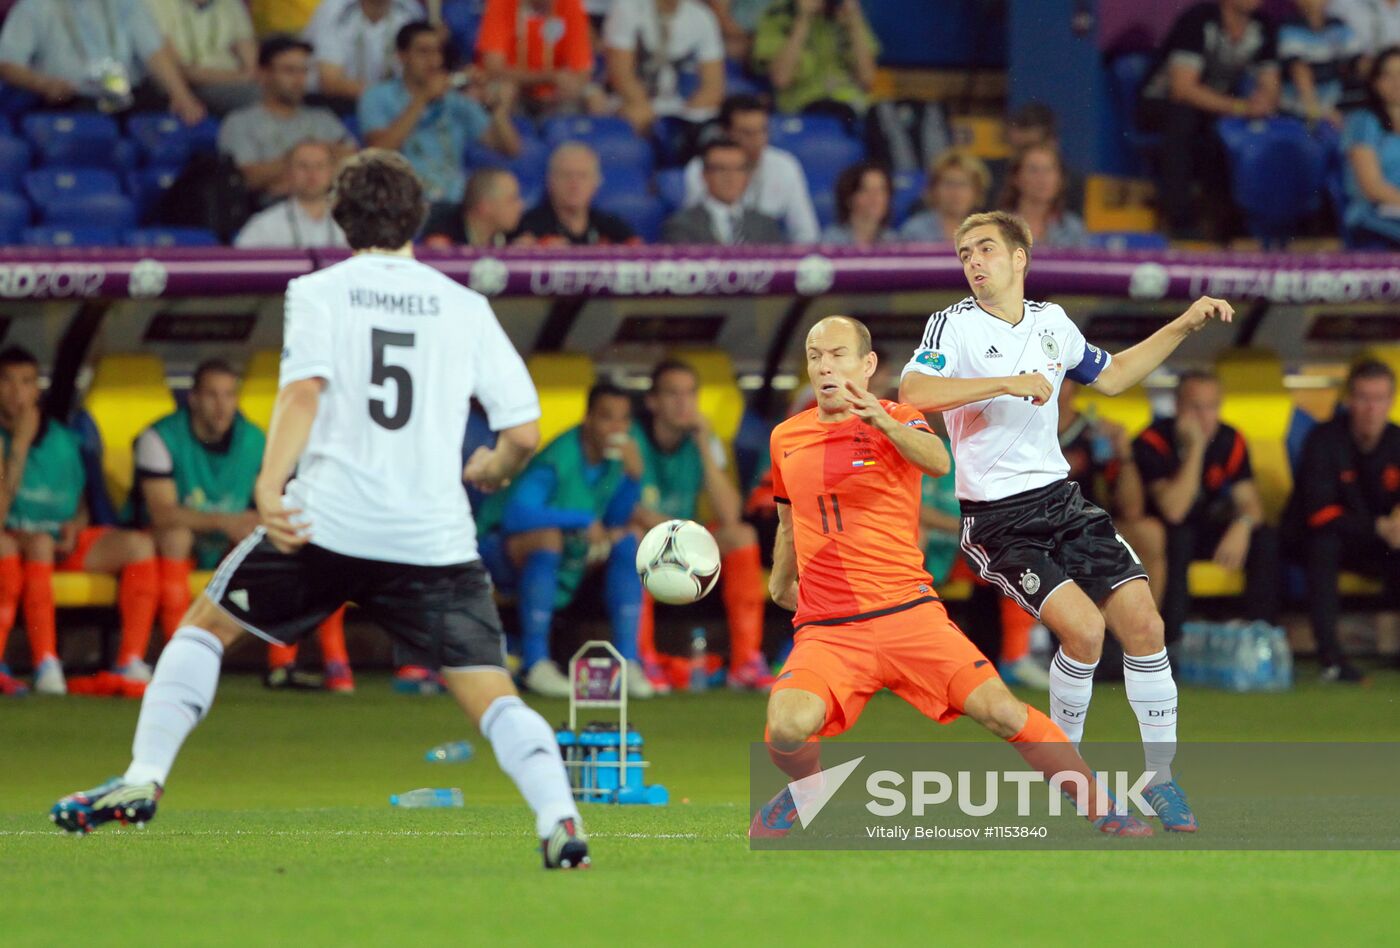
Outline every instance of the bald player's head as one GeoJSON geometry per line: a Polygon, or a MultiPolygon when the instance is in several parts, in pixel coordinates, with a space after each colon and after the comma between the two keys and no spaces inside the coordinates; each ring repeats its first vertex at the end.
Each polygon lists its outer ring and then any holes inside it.
{"type": "Polygon", "coordinates": [[[877,358],[872,350],[870,331],[862,322],[847,316],[836,315],[824,318],[812,327],[806,338],[806,353],[809,378],[817,398],[819,413],[832,421],[848,415],[849,407],[845,392],[845,383],[849,381],[866,390],[877,365],[877,358]]]}

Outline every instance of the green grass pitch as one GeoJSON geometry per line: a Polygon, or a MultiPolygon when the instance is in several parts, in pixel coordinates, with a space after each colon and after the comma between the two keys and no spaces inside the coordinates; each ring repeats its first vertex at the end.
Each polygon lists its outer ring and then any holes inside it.
{"type": "MultiPolygon", "coordinates": [[[[365,675],[355,697],[269,693],[248,676],[225,679],[211,715],[188,741],[157,819],[143,831],[108,827],[85,839],[66,837],[48,824],[46,810],[63,793],[90,786],[125,768],[137,703],[77,698],[0,701],[0,944],[273,944],[674,945],[707,944],[893,945],[1110,944],[1343,944],[1393,933],[1400,854],[1392,852],[1200,853],[1058,852],[1042,853],[752,853],[746,848],[747,742],[762,736],[763,697],[723,693],[658,699],[635,708],[656,780],[672,791],[669,807],[586,807],[596,866],[587,872],[545,874],[538,866],[530,819],[480,737],[469,734],[451,701],[394,696],[383,676],[365,675]],[[386,803],[391,792],[431,785],[463,787],[466,809],[394,812],[386,803]],[[428,746],[463,735],[472,738],[478,757],[465,765],[430,765],[421,759],[428,746]]],[[[1400,740],[1400,675],[1383,671],[1368,690],[1302,685],[1291,694],[1238,696],[1186,688],[1182,702],[1183,733],[1199,740],[1400,740]]],[[[875,699],[850,737],[863,740],[982,740],[970,721],[937,729],[890,695],[875,699]]],[[[1119,686],[1100,685],[1090,723],[1091,739],[1134,740],[1137,732],[1119,686]]],[[[554,722],[564,718],[562,702],[533,702],[554,722]]],[[[1043,708],[1044,695],[1023,695],[1043,708]]]]}

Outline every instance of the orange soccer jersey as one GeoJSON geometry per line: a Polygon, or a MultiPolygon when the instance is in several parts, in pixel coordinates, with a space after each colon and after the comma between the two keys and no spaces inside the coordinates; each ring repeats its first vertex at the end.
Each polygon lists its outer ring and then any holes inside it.
{"type": "MultiPolygon", "coordinates": [[[[903,457],[888,438],[856,417],[835,424],[821,423],[815,407],[782,422],[773,432],[770,443],[775,501],[790,504],[800,583],[794,627],[815,623],[829,624],[868,617],[872,614],[936,597],[918,540],[922,472],[903,457]]],[[[892,417],[911,427],[929,429],[923,415],[910,405],[881,401],[892,417]]]]}

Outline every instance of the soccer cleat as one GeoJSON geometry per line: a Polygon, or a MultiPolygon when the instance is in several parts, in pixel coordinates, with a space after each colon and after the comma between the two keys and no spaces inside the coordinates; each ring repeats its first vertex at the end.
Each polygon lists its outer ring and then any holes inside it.
{"type": "Polygon", "coordinates": [[[429,696],[444,692],[444,686],[440,677],[430,669],[420,666],[405,665],[398,668],[391,686],[396,693],[429,696]]]}
{"type": "Polygon", "coordinates": [[[85,835],[103,824],[114,821],[141,827],[155,816],[158,801],[163,794],[162,786],[156,783],[128,784],[122,777],[116,777],[93,789],[73,793],[59,800],[50,811],[50,820],[67,832],[85,835]]]}
{"type": "Polygon", "coordinates": [[[1193,812],[1187,802],[1183,791],[1175,781],[1171,780],[1148,787],[1143,793],[1145,798],[1161,821],[1164,829],[1171,832],[1184,832],[1193,833],[1198,830],[1198,824],[1193,812]]]}
{"type": "Polygon", "coordinates": [[[588,868],[591,864],[587,838],[577,820],[572,817],[560,820],[549,837],[541,840],[541,851],[545,869],[579,869],[588,868]]]}
{"type": "Polygon", "coordinates": [[[1102,833],[1112,836],[1129,837],[1147,837],[1155,835],[1151,826],[1130,814],[1111,813],[1093,821],[1093,826],[1102,833]]]}
{"type": "Polygon", "coordinates": [[[39,663],[36,669],[33,689],[36,694],[61,696],[66,695],[68,690],[65,676],[60,662],[58,658],[50,656],[39,663]]]}
{"type": "Polygon", "coordinates": [[[325,689],[333,693],[350,695],[354,693],[355,687],[352,671],[348,663],[340,662],[326,663],[324,685],[325,689]]]}
{"type": "Polygon", "coordinates": [[[571,686],[569,680],[554,662],[548,659],[541,659],[532,664],[524,678],[524,684],[530,691],[543,697],[554,698],[568,698],[571,692],[571,686]]]}
{"type": "Polygon", "coordinates": [[[1003,665],[999,671],[1006,685],[1027,687],[1039,690],[1048,690],[1050,686],[1049,672],[1028,654],[1021,658],[1003,665]]]}
{"type": "Polygon", "coordinates": [[[784,838],[798,822],[798,814],[790,791],[786,786],[754,815],[749,830],[749,838],[784,838]]]}
{"type": "Polygon", "coordinates": [[[1339,662],[1334,664],[1324,666],[1320,671],[1319,680],[1324,683],[1367,684],[1368,680],[1363,672],[1348,662],[1339,662]]]}
{"type": "Polygon", "coordinates": [[[132,657],[114,669],[115,674],[130,682],[145,684],[149,684],[152,678],[152,668],[141,659],[132,657]]]}
{"type": "Polygon", "coordinates": [[[323,686],[323,676],[300,670],[296,666],[288,664],[276,666],[269,669],[264,678],[264,686],[270,689],[279,690],[320,690],[323,686]]]}
{"type": "Polygon", "coordinates": [[[628,698],[638,700],[645,700],[654,697],[656,693],[655,689],[645,672],[643,667],[637,660],[629,660],[628,665],[627,686],[628,698]]]}
{"type": "Polygon", "coordinates": [[[664,696],[672,693],[672,686],[667,671],[656,658],[642,660],[642,671],[648,681],[652,686],[654,693],[659,696],[664,696]]]}
{"type": "Polygon", "coordinates": [[[22,697],[28,695],[29,687],[22,681],[12,676],[8,665],[0,662],[0,696],[15,697],[22,697]]]}
{"type": "Polygon", "coordinates": [[[730,670],[725,681],[730,689],[741,691],[768,691],[776,679],[761,656],[759,654],[746,663],[730,670]]]}

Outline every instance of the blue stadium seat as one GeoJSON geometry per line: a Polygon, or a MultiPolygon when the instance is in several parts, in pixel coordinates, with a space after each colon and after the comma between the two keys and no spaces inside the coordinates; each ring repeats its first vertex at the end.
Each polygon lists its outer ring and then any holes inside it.
{"type": "Polygon", "coordinates": [[[1300,119],[1281,117],[1266,120],[1220,119],[1217,127],[1229,157],[1233,197],[1246,216],[1251,234],[1268,244],[1277,244],[1287,239],[1298,222],[1319,209],[1325,189],[1330,154],[1337,148],[1335,131],[1323,129],[1324,123],[1311,131],[1300,119]]]}
{"type": "Polygon", "coordinates": [[[95,226],[124,231],[135,226],[137,219],[136,207],[133,201],[123,194],[72,194],[58,196],[39,208],[41,222],[46,225],[73,226],[95,226]]]}
{"type": "Polygon", "coordinates": [[[180,171],[176,168],[154,167],[131,172],[126,175],[125,181],[127,194],[131,197],[136,207],[139,222],[149,222],[160,200],[178,178],[180,171]]]}
{"type": "Polygon", "coordinates": [[[40,104],[40,98],[33,93],[0,82],[0,114],[8,116],[19,116],[38,108],[40,104]]]}
{"type": "Polygon", "coordinates": [[[543,177],[520,181],[521,195],[523,205],[527,210],[536,206],[544,199],[546,194],[543,177]]]}
{"type": "Polygon", "coordinates": [[[919,206],[926,183],[926,175],[921,171],[906,171],[894,174],[892,178],[893,190],[892,200],[893,222],[896,227],[904,222],[919,206]]]}
{"type": "Polygon", "coordinates": [[[0,114],[0,135],[12,135],[14,131],[13,124],[8,115],[0,114]]]}
{"type": "Polygon", "coordinates": [[[108,115],[78,112],[34,112],[23,117],[22,126],[25,137],[34,145],[41,165],[75,167],[106,167],[111,165],[120,135],[116,121],[108,115]]]}
{"type": "Polygon", "coordinates": [[[23,229],[30,223],[31,211],[28,201],[20,195],[6,192],[0,191],[0,245],[13,245],[20,240],[23,229]]]}
{"type": "Polygon", "coordinates": [[[484,9],[485,0],[444,0],[441,13],[443,22],[448,28],[454,44],[465,60],[474,58],[477,36],[480,22],[484,9]]]}
{"type": "Polygon", "coordinates": [[[637,135],[628,122],[619,118],[564,117],[545,121],[542,131],[544,140],[551,150],[566,141],[575,140],[587,144],[597,152],[605,168],[634,169],[644,177],[649,177],[654,161],[654,156],[650,143],[637,135]]]}
{"type": "Polygon", "coordinates": [[[654,243],[660,240],[663,223],[668,213],[668,208],[660,198],[653,196],[638,188],[620,190],[607,194],[600,193],[596,202],[599,209],[617,215],[627,222],[644,241],[654,243]]]}
{"type": "Polygon", "coordinates": [[[351,113],[339,116],[342,123],[357,143],[363,145],[364,141],[361,131],[359,120],[356,114],[351,113]]]}
{"type": "Polygon", "coordinates": [[[832,115],[813,114],[815,115],[774,115],[770,122],[770,143],[776,147],[789,148],[788,142],[814,136],[819,137],[850,137],[848,127],[842,119],[832,115]]]}
{"type": "Polygon", "coordinates": [[[1156,233],[1130,232],[1101,232],[1089,234],[1089,247],[1111,251],[1146,250],[1166,250],[1169,246],[1169,241],[1166,236],[1156,233]]]}
{"type": "Polygon", "coordinates": [[[0,191],[16,191],[20,186],[23,174],[31,168],[32,150],[28,143],[22,139],[0,133],[0,191]]]}
{"type": "Polygon", "coordinates": [[[812,194],[813,204],[820,226],[824,228],[836,222],[836,210],[834,193],[830,187],[819,190],[813,189],[812,194]]]}
{"type": "Polygon", "coordinates": [[[112,227],[90,226],[41,226],[24,229],[23,240],[25,244],[37,246],[58,248],[67,247],[83,247],[120,246],[118,231],[112,227]]]}
{"type": "Polygon", "coordinates": [[[466,165],[470,169],[486,167],[504,168],[513,172],[523,185],[526,181],[543,181],[548,159],[548,149],[540,140],[532,138],[522,139],[522,148],[520,154],[514,157],[506,156],[486,146],[478,141],[469,145],[464,156],[466,165]]]}
{"type": "Polygon", "coordinates": [[[184,165],[191,151],[191,134],[179,119],[169,113],[142,113],[130,117],[127,121],[127,132],[136,143],[147,165],[162,167],[179,167],[184,165]]]}
{"type": "Polygon", "coordinates": [[[850,136],[841,120],[826,115],[777,118],[770,126],[770,140],[773,145],[792,152],[803,166],[813,191],[831,186],[842,171],[865,157],[864,145],[850,136]]]}
{"type": "Polygon", "coordinates": [[[1137,127],[1136,115],[1141,89],[1149,75],[1154,55],[1144,52],[1129,52],[1114,57],[1108,61],[1108,83],[1110,98],[1127,142],[1134,152],[1139,164],[1138,173],[1146,173],[1148,169],[1148,155],[1160,147],[1161,135],[1141,130],[1137,127]]]}
{"type": "Polygon", "coordinates": [[[66,196],[103,194],[118,195],[122,194],[117,175],[110,170],[91,168],[64,169],[60,168],[42,168],[25,173],[23,177],[24,189],[36,207],[41,210],[54,200],[66,196]]]}
{"type": "Polygon", "coordinates": [[[656,175],[656,187],[658,194],[671,210],[678,210],[684,205],[685,191],[684,170],[680,168],[672,168],[659,171],[656,175]]]}
{"type": "Polygon", "coordinates": [[[124,237],[124,244],[131,247],[146,248],[189,247],[216,247],[222,245],[216,234],[206,229],[182,227],[153,227],[133,229],[127,232],[124,237]]]}
{"type": "Polygon", "coordinates": [[[744,64],[731,59],[725,59],[725,95],[747,95],[762,96],[771,92],[771,85],[766,78],[757,77],[748,70],[744,64]]]}
{"type": "Polygon", "coordinates": [[[212,116],[205,119],[197,125],[187,128],[187,134],[192,154],[217,153],[217,142],[220,126],[220,120],[212,116]]]}

